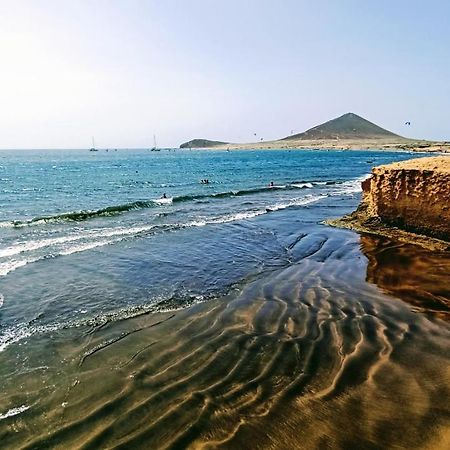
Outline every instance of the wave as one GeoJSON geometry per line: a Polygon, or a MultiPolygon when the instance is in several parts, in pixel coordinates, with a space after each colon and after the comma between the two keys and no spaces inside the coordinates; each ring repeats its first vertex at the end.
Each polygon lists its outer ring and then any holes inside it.
{"type": "Polygon", "coordinates": [[[83,210],[63,213],[59,214],[43,216],[39,216],[26,220],[17,220],[10,222],[10,225],[17,227],[41,223],[63,221],[83,221],[92,218],[104,216],[113,216],[128,211],[154,207],[157,203],[158,200],[151,200],[149,201],[136,201],[134,202],[111,206],[95,210],[83,210]]]}
{"type": "Polygon", "coordinates": [[[10,222],[6,221],[0,222],[0,228],[5,227],[20,227],[30,225],[34,225],[51,222],[57,222],[72,221],[77,222],[99,217],[106,217],[118,215],[130,211],[180,203],[205,199],[226,198],[243,196],[280,190],[291,190],[313,188],[313,183],[309,182],[298,182],[290,184],[270,186],[248,189],[207,194],[191,194],[179,196],[146,200],[141,200],[107,207],[94,210],[81,210],[52,215],[39,216],[24,220],[15,220],[10,222]]]}
{"type": "MultiPolygon", "coordinates": [[[[151,230],[158,227],[157,225],[146,225],[129,228],[117,228],[101,230],[95,230],[80,234],[68,236],[63,236],[55,238],[44,239],[36,241],[28,241],[30,242],[16,244],[0,250],[0,258],[9,257],[27,253],[47,247],[54,247],[86,239],[101,238],[109,238],[119,236],[124,236],[132,234],[137,234],[151,230]]],[[[2,267],[0,263],[0,268],[2,267]]]]}
{"type": "Polygon", "coordinates": [[[148,225],[139,227],[110,229],[73,236],[64,236],[59,238],[49,239],[44,239],[41,241],[32,241],[26,244],[21,244],[6,248],[1,256],[15,256],[22,255],[26,257],[19,259],[11,259],[5,262],[0,263],[0,276],[5,276],[9,273],[28,264],[34,263],[42,260],[54,258],[60,256],[66,256],[119,242],[129,236],[137,235],[151,231],[160,228],[166,228],[168,227],[153,225],[148,225]],[[29,256],[30,252],[40,249],[45,249],[49,249],[46,254],[35,256],[29,256]],[[78,242],[73,245],[66,246],[65,244],[72,244],[73,242],[82,240],[85,239],[89,242],[78,242]]]}
{"type": "Polygon", "coordinates": [[[73,247],[66,250],[61,251],[59,255],[64,256],[70,255],[76,253],[85,251],[111,244],[120,240],[122,239],[118,239],[114,240],[107,240],[88,243],[74,246],[73,247]]]}
{"type": "Polygon", "coordinates": [[[22,255],[21,259],[12,259],[0,263],[0,276],[5,276],[19,268],[39,261],[86,251],[112,244],[118,243],[126,238],[144,234],[162,232],[193,227],[201,227],[211,224],[220,224],[251,219],[261,215],[292,207],[301,206],[316,202],[326,197],[325,195],[310,195],[300,198],[295,198],[285,202],[280,202],[261,208],[216,216],[201,218],[184,223],[179,223],[137,226],[130,228],[113,228],[76,235],[33,241],[8,247],[0,252],[0,257],[15,257],[22,255]],[[29,255],[33,251],[47,248],[47,252],[41,255],[29,255]]]}
{"type": "Polygon", "coordinates": [[[360,177],[351,180],[345,181],[339,184],[339,188],[332,195],[351,195],[357,193],[362,192],[362,188],[361,183],[372,175],[368,173],[360,177]]]}
{"type": "MultiPolygon", "coordinates": [[[[204,294],[183,293],[175,295],[155,297],[147,303],[125,307],[87,317],[78,318],[42,325],[36,325],[32,319],[30,322],[23,322],[5,329],[0,333],[0,353],[4,351],[7,347],[24,339],[27,339],[34,335],[50,333],[66,329],[83,327],[87,326],[92,327],[100,327],[108,323],[120,321],[144,315],[153,312],[166,313],[175,312],[197,304],[203,303],[209,299],[215,297],[218,293],[204,294]]],[[[86,311],[81,312],[83,315],[86,311]]]]}
{"type": "Polygon", "coordinates": [[[36,262],[41,259],[43,259],[44,258],[34,257],[36,258],[31,258],[19,260],[14,260],[3,263],[0,264],[0,276],[5,276],[9,273],[13,271],[30,263],[36,262]]]}
{"type": "Polygon", "coordinates": [[[302,189],[307,188],[313,188],[313,184],[309,182],[304,182],[306,183],[294,183],[290,185],[293,186],[293,187],[302,189]]]}

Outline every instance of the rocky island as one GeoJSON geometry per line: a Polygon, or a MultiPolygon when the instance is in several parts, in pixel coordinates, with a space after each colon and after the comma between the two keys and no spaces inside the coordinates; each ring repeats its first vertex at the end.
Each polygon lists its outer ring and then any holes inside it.
{"type": "Polygon", "coordinates": [[[362,183],[363,193],[362,202],[355,212],[338,220],[328,221],[329,224],[397,238],[401,240],[417,243],[427,247],[450,250],[450,157],[442,156],[436,157],[414,159],[376,167],[372,169],[372,175],[362,183]]]}

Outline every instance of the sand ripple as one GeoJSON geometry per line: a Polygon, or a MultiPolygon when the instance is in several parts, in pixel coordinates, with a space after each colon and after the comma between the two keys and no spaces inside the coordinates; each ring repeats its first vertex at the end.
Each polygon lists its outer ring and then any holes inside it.
{"type": "MultiPolygon", "coordinates": [[[[175,314],[143,316],[93,329],[57,349],[71,369],[64,374],[65,389],[56,388],[49,396],[42,396],[42,388],[35,388],[39,400],[20,416],[23,422],[12,422],[0,431],[2,442],[15,448],[202,448],[286,448],[444,448],[449,444],[450,392],[450,326],[438,317],[417,313],[417,308],[391,296],[392,290],[376,286],[379,274],[379,243],[366,238],[361,241],[367,260],[350,233],[338,231],[331,234],[317,233],[301,236],[288,249],[291,265],[244,285],[224,298],[205,303],[175,314]]],[[[427,294],[444,297],[449,293],[441,289],[427,294]]]]}

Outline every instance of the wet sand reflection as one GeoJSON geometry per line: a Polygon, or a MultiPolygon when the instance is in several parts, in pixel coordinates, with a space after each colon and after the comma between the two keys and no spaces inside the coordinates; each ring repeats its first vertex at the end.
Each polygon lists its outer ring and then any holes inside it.
{"type": "Polygon", "coordinates": [[[363,235],[361,239],[361,248],[368,260],[367,275],[367,282],[375,284],[384,291],[395,296],[412,305],[416,310],[433,314],[450,321],[450,252],[434,252],[413,245],[396,242],[386,238],[363,235]]]}

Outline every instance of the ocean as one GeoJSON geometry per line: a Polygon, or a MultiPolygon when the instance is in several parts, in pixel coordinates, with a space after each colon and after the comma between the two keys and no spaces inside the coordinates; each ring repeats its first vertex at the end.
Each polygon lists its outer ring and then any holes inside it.
{"type": "Polygon", "coordinates": [[[437,435],[448,426],[448,373],[450,328],[440,299],[450,297],[447,275],[450,257],[389,240],[328,227],[322,221],[349,213],[359,205],[362,182],[373,166],[420,156],[406,152],[305,150],[264,151],[126,150],[0,151],[0,381],[0,440],[9,448],[187,448],[251,448],[256,434],[262,447],[294,448],[301,440],[309,449],[324,444],[338,447],[400,445],[431,442],[430,425],[433,421],[437,435]],[[402,433],[403,421],[413,422],[416,431],[402,433]],[[399,410],[405,398],[409,406],[399,410]]]}

